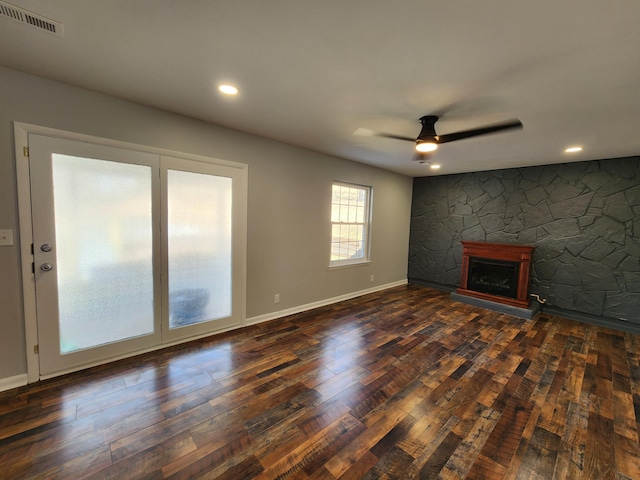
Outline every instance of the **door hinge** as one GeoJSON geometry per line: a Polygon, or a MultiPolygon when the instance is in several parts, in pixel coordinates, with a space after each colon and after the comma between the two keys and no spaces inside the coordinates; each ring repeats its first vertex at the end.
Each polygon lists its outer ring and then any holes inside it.
{"type": "Polygon", "coordinates": [[[39,354],[39,345],[35,345],[34,348],[34,354],[39,354]]]}
{"type": "Polygon", "coordinates": [[[36,263],[32,262],[32,273],[35,274],[35,264],[36,263]]]}
{"type": "Polygon", "coordinates": [[[28,158],[29,156],[29,148],[30,147],[26,146],[24,147],[23,148],[23,155],[28,158]]]}

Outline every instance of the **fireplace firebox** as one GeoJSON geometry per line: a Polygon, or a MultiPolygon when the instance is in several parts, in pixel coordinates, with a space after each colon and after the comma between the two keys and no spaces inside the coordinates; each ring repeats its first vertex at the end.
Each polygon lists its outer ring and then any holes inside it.
{"type": "Polygon", "coordinates": [[[532,253],[535,247],[530,246],[480,242],[462,241],[463,251],[460,288],[455,291],[459,294],[465,295],[523,308],[529,308],[528,291],[532,253]]]}
{"type": "Polygon", "coordinates": [[[496,260],[490,260],[482,258],[471,257],[469,260],[469,272],[467,286],[468,289],[479,292],[498,295],[510,298],[517,298],[517,291],[519,272],[519,263],[496,260]]]}

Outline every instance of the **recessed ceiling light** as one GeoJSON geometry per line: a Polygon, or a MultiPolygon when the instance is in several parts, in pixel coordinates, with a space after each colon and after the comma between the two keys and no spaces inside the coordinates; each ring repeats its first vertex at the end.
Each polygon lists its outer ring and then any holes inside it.
{"type": "Polygon", "coordinates": [[[435,170],[440,168],[442,166],[438,164],[432,164],[430,167],[430,168],[435,170]]]}
{"type": "Polygon", "coordinates": [[[578,146],[573,146],[575,147],[570,147],[565,149],[564,152],[567,153],[574,153],[582,151],[582,147],[578,146]]]}
{"type": "Polygon", "coordinates": [[[223,84],[218,87],[219,91],[224,94],[227,95],[234,95],[238,94],[238,89],[234,86],[227,84],[223,84]]]}

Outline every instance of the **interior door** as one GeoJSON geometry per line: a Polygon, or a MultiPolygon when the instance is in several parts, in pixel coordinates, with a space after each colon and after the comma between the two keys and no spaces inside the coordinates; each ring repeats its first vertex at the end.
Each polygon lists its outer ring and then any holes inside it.
{"type": "Polygon", "coordinates": [[[244,266],[246,234],[246,171],[240,168],[29,133],[33,242],[40,376],[46,377],[131,354],[241,325],[244,319],[244,266]]]}

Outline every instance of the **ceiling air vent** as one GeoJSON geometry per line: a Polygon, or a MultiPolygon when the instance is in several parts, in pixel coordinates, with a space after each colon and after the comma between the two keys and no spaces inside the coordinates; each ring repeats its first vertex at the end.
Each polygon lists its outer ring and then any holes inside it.
{"type": "Polygon", "coordinates": [[[64,31],[63,24],[12,5],[2,1],[0,1],[0,17],[9,18],[24,24],[61,36],[63,36],[64,31]]]}

